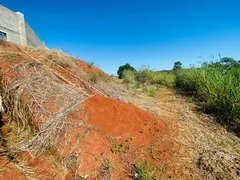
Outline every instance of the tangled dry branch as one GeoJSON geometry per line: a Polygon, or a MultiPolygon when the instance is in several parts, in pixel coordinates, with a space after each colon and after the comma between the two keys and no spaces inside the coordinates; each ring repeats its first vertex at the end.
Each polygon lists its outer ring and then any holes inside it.
{"type": "MultiPolygon", "coordinates": [[[[85,126],[84,125],[83,121],[74,122],[68,115],[75,111],[75,109],[80,107],[80,104],[87,100],[87,98],[73,87],[64,83],[60,80],[51,72],[45,69],[40,63],[32,62],[27,62],[16,66],[9,71],[4,73],[2,83],[4,98],[4,102],[8,111],[11,112],[12,121],[16,121],[18,129],[18,134],[21,138],[22,133],[27,131],[30,136],[28,139],[22,138],[23,140],[16,143],[11,147],[16,150],[29,151],[34,156],[39,156],[47,150],[54,147],[57,147],[61,140],[70,141],[72,134],[70,133],[72,128],[85,126]],[[10,76],[13,72],[15,76],[10,76]],[[14,77],[12,79],[8,77],[14,77]]],[[[84,110],[82,114],[84,118],[84,110]]]]}

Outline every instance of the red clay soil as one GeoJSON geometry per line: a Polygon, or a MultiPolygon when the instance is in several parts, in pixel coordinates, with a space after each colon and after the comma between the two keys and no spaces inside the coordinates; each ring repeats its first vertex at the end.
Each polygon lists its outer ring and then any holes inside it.
{"type": "MultiPolygon", "coordinates": [[[[169,148],[169,142],[165,142],[162,137],[168,134],[168,131],[162,120],[141,109],[126,103],[113,99],[107,98],[100,96],[94,96],[85,102],[84,107],[87,112],[88,117],[86,123],[100,129],[98,130],[101,132],[91,132],[80,149],[82,150],[82,162],[80,170],[82,175],[87,174],[93,174],[93,170],[101,164],[105,157],[110,158],[113,163],[114,172],[111,176],[115,178],[125,177],[124,172],[126,169],[126,164],[129,165],[139,159],[149,159],[149,149],[157,148],[156,151],[160,150],[163,152],[169,148]],[[111,148],[122,143],[130,146],[130,149],[122,152],[115,153],[111,152],[111,148]],[[154,146],[159,143],[162,145],[154,146]],[[97,159],[101,161],[96,161],[97,159]]],[[[163,154],[161,161],[162,163],[168,157],[163,154]]]]}
{"type": "Polygon", "coordinates": [[[26,180],[27,178],[31,179],[30,177],[32,177],[32,179],[38,179],[46,180],[53,179],[58,179],[71,180],[68,178],[71,174],[68,172],[62,172],[58,169],[61,165],[51,162],[54,161],[50,159],[38,158],[31,158],[31,157],[26,151],[25,153],[21,153],[17,158],[17,162],[19,159],[19,162],[24,162],[22,168],[23,169],[29,169],[29,175],[23,173],[13,162],[10,162],[6,156],[0,156],[0,179],[3,180],[26,180]]]}
{"type": "Polygon", "coordinates": [[[100,96],[92,96],[85,104],[85,109],[87,110],[88,118],[88,123],[93,125],[99,128],[102,134],[107,135],[114,137],[129,135],[133,138],[133,144],[150,143],[156,138],[162,135],[167,134],[167,129],[163,122],[159,119],[151,114],[134,106],[128,104],[114,99],[107,98],[100,96]]]}
{"type": "Polygon", "coordinates": [[[23,174],[19,171],[15,165],[14,167],[14,164],[7,159],[8,158],[4,156],[0,156],[0,179],[3,180],[13,180],[11,179],[18,180],[24,180],[26,179],[23,174]]]}

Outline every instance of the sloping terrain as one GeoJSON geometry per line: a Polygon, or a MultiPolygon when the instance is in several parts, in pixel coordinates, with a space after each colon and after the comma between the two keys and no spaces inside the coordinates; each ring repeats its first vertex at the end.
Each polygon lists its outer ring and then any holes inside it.
{"type": "MultiPolygon", "coordinates": [[[[117,98],[110,94],[119,87],[110,77],[100,70],[78,59],[69,56],[59,51],[52,51],[45,49],[35,49],[27,47],[20,47],[1,40],[0,50],[1,86],[3,99],[6,111],[3,115],[1,132],[2,146],[1,156],[4,160],[0,174],[3,178],[8,179],[9,171],[16,171],[20,179],[25,178],[47,179],[51,177],[57,179],[79,178],[122,179],[138,176],[135,172],[137,164],[147,162],[152,157],[152,164],[161,164],[162,168],[172,157],[171,144],[163,137],[168,134],[168,128],[162,120],[143,110],[126,103],[108,97],[117,98]],[[91,80],[92,75],[98,77],[97,82],[91,80]]],[[[156,173],[156,177],[160,178],[161,174],[156,173]]]]}
{"type": "Polygon", "coordinates": [[[240,142],[239,138],[228,132],[222,127],[215,123],[214,118],[197,111],[197,106],[172,90],[162,89],[156,99],[127,90],[98,68],[79,59],[67,55],[57,50],[49,50],[45,48],[38,48],[22,47],[0,40],[1,95],[4,103],[5,111],[2,115],[0,137],[0,179],[108,179],[240,179],[240,142]]]}

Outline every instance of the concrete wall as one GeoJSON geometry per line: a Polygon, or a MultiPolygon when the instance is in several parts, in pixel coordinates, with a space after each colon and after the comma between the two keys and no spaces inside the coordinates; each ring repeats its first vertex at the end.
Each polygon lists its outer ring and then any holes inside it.
{"type": "Polygon", "coordinates": [[[39,39],[32,29],[26,22],[24,19],[24,15],[22,13],[18,12],[16,12],[16,13],[0,5],[0,31],[1,31],[7,34],[7,41],[22,45],[29,45],[35,47],[37,47],[44,46],[43,42],[39,39]]]}
{"type": "Polygon", "coordinates": [[[18,44],[22,44],[21,41],[20,37],[19,28],[18,15],[15,13],[4,7],[0,5],[0,31],[5,32],[7,35],[7,40],[11,42],[17,43],[18,44]]]}

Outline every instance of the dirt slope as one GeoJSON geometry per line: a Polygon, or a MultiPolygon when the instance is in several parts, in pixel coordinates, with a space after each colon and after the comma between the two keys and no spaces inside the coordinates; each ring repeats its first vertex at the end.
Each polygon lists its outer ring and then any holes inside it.
{"type": "MultiPolygon", "coordinates": [[[[168,128],[162,120],[151,114],[132,105],[113,99],[107,98],[116,86],[114,81],[100,70],[77,59],[58,51],[50,51],[46,49],[35,49],[27,47],[21,47],[1,41],[0,46],[0,62],[2,87],[2,94],[7,111],[1,120],[2,124],[3,141],[6,142],[5,152],[0,156],[11,162],[10,166],[17,167],[15,171],[29,178],[44,179],[48,176],[57,179],[79,178],[122,179],[129,178],[134,175],[136,165],[145,161],[164,167],[167,161],[172,158],[173,154],[171,150],[172,146],[164,137],[168,135],[168,128]],[[91,74],[98,74],[98,82],[91,82],[91,74]],[[109,85],[106,91],[99,85],[104,82],[109,85]]],[[[0,173],[1,176],[6,176],[7,170],[5,165],[0,173]]]]}

